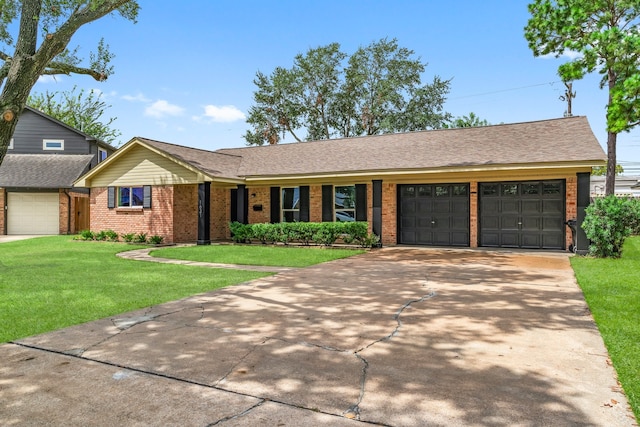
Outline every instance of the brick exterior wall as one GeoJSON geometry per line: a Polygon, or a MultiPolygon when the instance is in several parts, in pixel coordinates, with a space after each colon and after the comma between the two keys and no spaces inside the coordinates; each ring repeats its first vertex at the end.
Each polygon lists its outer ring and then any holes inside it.
{"type": "Polygon", "coordinates": [[[479,228],[478,217],[478,181],[472,181],[469,186],[470,198],[470,248],[477,248],[479,244],[478,239],[478,232],[479,228]]]}
{"type": "Polygon", "coordinates": [[[397,185],[394,183],[385,183],[383,180],[382,185],[382,245],[397,245],[397,185]]]}
{"type": "MultiPolygon", "coordinates": [[[[210,236],[211,240],[226,240],[231,238],[230,231],[228,225],[230,221],[231,203],[231,193],[229,188],[211,187],[210,202],[210,236]]],[[[249,200],[249,215],[251,215],[251,207],[252,203],[249,200]]],[[[197,219],[197,211],[196,213],[196,221],[197,219]]]]}
{"type": "Polygon", "coordinates": [[[173,200],[171,209],[173,213],[173,243],[192,243],[197,240],[198,222],[198,187],[195,183],[191,185],[177,185],[173,186],[173,200]]]}
{"type": "Polygon", "coordinates": [[[248,187],[249,198],[248,202],[249,208],[248,217],[248,221],[250,224],[259,223],[270,223],[270,187],[248,187]],[[262,205],[262,211],[253,211],[253,205],[262,205]]]}
{"type": "MultiPolygon", "coordinates": [[[[570,176],[566,178],[565,201],[566,199],[565,212],[565,220],[573,219],[577,219],[577,176],[570,176]]],[[[565,234],[566,248],[568,248],[573,242],[572,234],[570,228],[565,226],[565,234]]]]}
{"type": "Polygon", "coordinates": [[[76,198],[90,198],[89,194],[71,191],[65,192],[62,188],[59,191],[59,234],[74,234],[83,231],[76,228],[76,217],[77,207],[76,198]]]}
{"type": "Polygon", "coordinates": [[[126,208],[116,208],[108,209],[107,198],[108,192],[106,187],[91,188],[90,205],[91,231],[98,231],[112,229],[120,234],[133,233],[147,233],[148,236],[157,235],[164,237],[164,243],[174,243],[173,226],[173,200],[174,190],[173,186],[152,186],[152,209],[126,208]]]}
{"type": "Polygon", "coordinates": [[[310,195],[309,200],[310,198],[310,219],[309,217],[310,222],[322,222],[322,185],[311,185],[309,191],[310,195]]]}

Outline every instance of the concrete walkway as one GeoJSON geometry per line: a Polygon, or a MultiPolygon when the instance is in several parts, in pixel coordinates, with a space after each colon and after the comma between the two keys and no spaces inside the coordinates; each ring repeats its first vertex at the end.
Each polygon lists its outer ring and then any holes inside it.
{"type": "Polygon", "coordinates": [[[71,425],[298,426],[302,425],[481,426],[635,426],[635,422],[616,379],[601,338],[573,276],[566,254],[530,254],[484,251],[388,248],[345,259],[295,270],[216,291],[10,343],[0,347],[0,425],[71,425]]]}
{"type": "Polygon", "coordinates": [[[261,266],[236,264],[214,263],[193,261],[172,259],[152,256],[148,254],[157,248],[145,248],[143,249],[134,250],[122,252],[117,254],[118,257],[140,261],[164,263],[184,265],[211,268],[217,268],[234,269],[255,271],[272,272],[278,273],[295,270],[296,268],[288,267],[261,266]]]}

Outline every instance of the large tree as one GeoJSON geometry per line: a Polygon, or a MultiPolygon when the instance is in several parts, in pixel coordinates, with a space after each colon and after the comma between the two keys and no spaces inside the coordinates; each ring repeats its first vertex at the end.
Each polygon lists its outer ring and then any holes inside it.
{"type": "Polygon", "coordinates": [[[441,127],[451,116],[442,109],[451,83],[436,76],[430,84],[422,84],[421,77],[427,64],[413,58],[414,51],[399,46],[396,39],[383,39],[360,48],[350,56],[341,51],[338,42],[312,49],[295,57],[293,68],[278,67],[269,75],[258,72],[254,81],[257,87],[254,96],[255,105],[250,108],[247,122],[254,128],[244,135],[248,145],[275,144],[288,133],[297,141],[325,139],[418,130],[441,127]]]}
{"type": "Polygon", "coordinates": [[[76,85],[71,91],[38,93],[29,96],[28,105],[39,110],[72,127],[100,140],[113,144],[122,133],[111,125],[118,118],[114,117],[102,119],[106,108],[112,107],[102,100],[102,93],[92,90],[87,92],[83,89],[78,90],[76,85]]]}
{"type": "Polygon", "coordinates": [[[616,155],[617,133],[629,130],[640,123],[640,75],[639,71],[640,49],[640,33],[638,27],[640,15],[640,0],[536,0],[528,6],[531,16],[525,28],[525,36],[535,56],[555,54],[556,58],[568,52],[579,53],[577,58],[559,66],[558,72],[563,81],[569,81],[581,79],[588,73],[596,71],[602,75],[601,87],[608,87],[608,102],[606,107],[607,129],[607,145],[608,157],[605,194],[610,195],[615,193],[616,155]]]}
{"type": "Polygon", "coordinates": [[[486,119],[482,119],[473,112],[470,112],[469,115],[459,116],[454,119],[452,119],[447,123],[444,124],[443,127],[448,128],[459,128],[470,127],[489,126],[490,124],[486,119]]]}
{"type": "Polygon", "coordinates": [[[97,20],[107,15],[118,14],[127,19],[135,21],[139,8],[137,1],[129,0],[0,0],[0,164],[2,163],[19,117],[27,102],[31,90],[41,75],[72,74],[82,74],[90,76],[99,82],[105,80],[113,71],[109,64],[112,57],[107,45],[101,41],[85,66],[77,54],[77,49],[71,50],[67,47],[76,31],[84,25],[97,20]]]}

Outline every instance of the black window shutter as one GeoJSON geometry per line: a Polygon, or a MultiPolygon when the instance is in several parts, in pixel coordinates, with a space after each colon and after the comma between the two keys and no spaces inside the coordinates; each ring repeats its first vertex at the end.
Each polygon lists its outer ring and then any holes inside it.
{"type": "Polygon", "coordinates": [[[333,215],[333,185],[322,185],[322,222],[331,222],[334,220],[333,215]]]}
{"type": "Polygon", "coordinates": [[[151,186],[147,185],[148,186],[143,186],[143,208],[147,208],[150,209],[152,205],[151,186]]]}
{"type": "Polygon", "coordinates": [[[310,218],[310,191],[309,186],[299,186],[300,204],[300,208],[299,217],[301,222],[309,222],[310,218]]]}
{"type": "Polygon", "coordinates": [[[108,208],[115,208],[115,192],[116,188],[114,187],[108,187],[108,208]]]}
{"type": "Polygon", "coordinates": [[[356,202],[356,212],[355,217],[356,221],[367,221],[367,184],[355,184],[356,202]]]}
{"type": "Polygon", "coordinates": [[[271,223],[280,223],[280,187],[271,187],[270,192],[270,203],[271,223]]]}
{"type": "Polygon", "coordinates": [[[237,188],[235,188],[230,190],[230,222],[234,222],[238,221],[237,211],[236,206],[237,208],[237,195],[238,191],[237,188]]]}

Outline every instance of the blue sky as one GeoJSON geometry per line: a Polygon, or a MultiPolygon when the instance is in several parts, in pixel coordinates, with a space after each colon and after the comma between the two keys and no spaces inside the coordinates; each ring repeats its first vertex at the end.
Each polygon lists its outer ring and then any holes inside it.
{"type": "MultiPolygon", "coordinates": [[[[185,0],[179,2],[140,0],[141,9],[137,25],[117,17],[108,17],[80,29],[69,46],[80,45],[80,55],[87,55],[103,35],[115,55],[115,73],[106,83],[98,83],[85,76],[60,76],[41,80],[34,88],[34,92],[70,90],[73,86],[102,91],[104,100],[111,106],[106,115],[118,117],[114,124],[122,133],[121,142],[140,136],[205,149],[245,146],[243,135],[248,128],[243,118],[252,104],[253,80],[258,70],[269,75],[276,66],[291,67],[294,56],[311,48],[338,41],[346,53],[351,54],[359,47],[384,38],[397,38],[400,45],[413,50],[422,61],[428,63],[422,82],[430,82],[435,74],[452,82],[445,109],[457,117],[472,112],[494,124],[530,121],[562,117],[567,105],[558,99],[565,90],[557,75],[557,67],[568,58],[534,58],[522,34],[528,18],[527,0],[459,0],[455,2],[404,0],[387,1],[357,0],[289,1],[185,0]]],[[[573,84],[577,95],[573,103],[573,115],[586,115],[596,136],[604,147],[606,142],[605,117],[606,91],[598,89],[599,75],[593,75],[573,84]]],[[[618,136],[618,163],[640,162],[640,130],[618,136]]]]}

